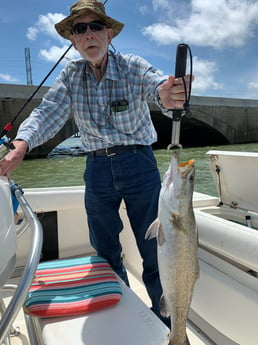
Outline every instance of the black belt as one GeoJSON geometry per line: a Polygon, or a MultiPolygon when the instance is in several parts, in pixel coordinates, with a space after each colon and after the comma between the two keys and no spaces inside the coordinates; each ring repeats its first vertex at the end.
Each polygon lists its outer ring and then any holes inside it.
{"type": "Polygon", "coordinates": [[[135,151],[141,149],[142,149],[147,146],[145,145],[118,145],[110,147],[109,147],[89,152],[87,153],[97,156],[111,156],[122,153],[131,151],[135,151]]]}

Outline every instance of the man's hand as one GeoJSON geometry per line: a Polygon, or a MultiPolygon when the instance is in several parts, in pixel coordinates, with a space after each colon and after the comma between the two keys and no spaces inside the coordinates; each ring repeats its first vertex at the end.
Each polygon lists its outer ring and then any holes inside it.
{"type": "MultiPolygon", "coordinates": [[[[182,108],[186,100],[185,89],[182,78],[176,78],[172,76],[169,76],[168,79],[159,86],[158,91],[160,99],[160,101],[163,107],[167,109],[182,108]]],[[[186,91],[189,92],[190,79],[190,75],[186,75],[185,78],[186,87],[186,91]]]]}
{"type": "Polygon", "coordinates": [[[25,155],[28,148],[28,146],[26,142],[21,140],[14,140],[13,143],[15,147],[15,149],[11,150],[0,162],[0,176],[6,175],[9,176],[10,172],[18,167],[24,158],[25,155]]]}

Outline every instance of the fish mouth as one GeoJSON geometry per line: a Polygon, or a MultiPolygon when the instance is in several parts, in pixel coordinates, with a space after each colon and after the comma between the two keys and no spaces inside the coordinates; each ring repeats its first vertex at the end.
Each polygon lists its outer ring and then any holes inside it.
{"type": "Polygon", "coordinates": [[[191,172],[194,167],[195,161],[196,160],[192,159],[185,162],[180,163],[177,165],[177,169],[181,176],[184,178],[191,172]]]}

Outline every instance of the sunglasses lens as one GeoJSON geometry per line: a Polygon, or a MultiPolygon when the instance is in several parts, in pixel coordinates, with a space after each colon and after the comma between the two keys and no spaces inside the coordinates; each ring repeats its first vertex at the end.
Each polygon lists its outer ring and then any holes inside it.
{"type": "Polygon", "coordinates": [[[88,23],[79,23],[75,24],[72,28],[72,33],[75,34],[82,34],[86,32],[89,25],[90,30],[94,32],[96,31],[100,31],[104,29],[105,25],[104,23],[100,22],[92,22],[88,23]]]}
{"type": "Polygon", "coordinates": [[[99,31],[103,30],[105,25],[101,23],[95,22],[91,22],[93,23],[89,23],[89,27],[91,30],[92,31],[99,31]]]}
{"type": "Polygon", "coordinates": [[[86,23],[79,23],[75,24],[72,28],[72,32],[75,34],[82,34],[86,32],[87,30],[88,24],[86,23]]]}

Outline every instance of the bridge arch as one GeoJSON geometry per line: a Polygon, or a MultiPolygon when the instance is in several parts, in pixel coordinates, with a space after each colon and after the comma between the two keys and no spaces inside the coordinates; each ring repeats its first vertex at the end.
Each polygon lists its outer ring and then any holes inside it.
{"type": "MultiPolygon", "coordinates": [[[[184,147],[225,145],[229,143],[228,139],[217,129],[213,127],[211,127],[209,123],[199,120],[193,116],[190,118],[183,117],[181,123],[180,143],[184,147]]],[[[163,116],[158,112],[156,113],[152,113],[152,119],[158,135],[158,142],[153,145],[154,149],[166,148],[171,141],[172,127],[172,121],[170,118],[163,116]]]]}

